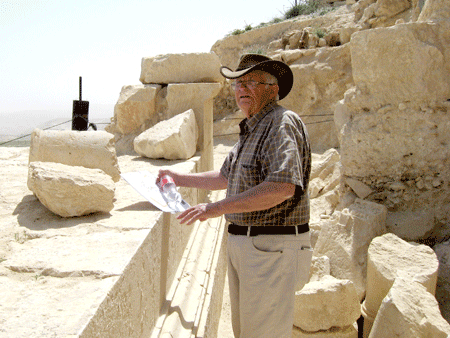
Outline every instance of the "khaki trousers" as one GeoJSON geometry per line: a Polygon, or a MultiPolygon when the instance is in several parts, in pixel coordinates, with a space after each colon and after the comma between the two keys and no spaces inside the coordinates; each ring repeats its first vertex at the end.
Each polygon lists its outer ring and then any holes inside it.
{"type": "Polygon", "coordinates": [[[227,247],[228,251],[228,272],[233,331],[236,338],[288,338],[292,337],[295,292],[301,289],[308,280],[312,253],[309,232],[297,235],[263,235],[252,237],[242,236],[229,234],[227,247]]]}

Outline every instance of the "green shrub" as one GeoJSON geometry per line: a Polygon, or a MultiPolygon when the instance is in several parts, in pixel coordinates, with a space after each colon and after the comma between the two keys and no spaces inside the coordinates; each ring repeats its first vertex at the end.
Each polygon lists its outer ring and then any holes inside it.
{"type": "Polygon", "coordinates": [[[284,15],[285,19],[290,19],[296,17],[300,15],[306,15],[311,14],[319,10],[320,6],[318,1],[314,0],[309,0],[304,2],[297,5],[293,5],[291,8],[286,11],[284,15]]]}
{"type": "Polygon", "coordinates": [[[326,34],[326,33],[323,29],[319,28],[315,29],[313,33],[317,35],[319,38],[323,38],[326,34]]]}
{"type": "Polygon", "coordinates": [[[232,35],[238,35],[244,33],[245,31],[240,29],[236,29],[234,30],[229,34],[232,35]]]}
{"type": "MultiPolygon", "coordinates": [[[[323,15],[333,10],[334,8],[321,4],[320,0],[300,0],[300,4],[294,5],[293,3],[290,8],[284,13],[282,18],[278,17],[273,18],[269,23],[260,23],[258,26],[254,27],[250,24],[245,25],[244,29],[235,29],[227,35],[238,35],[249,31],[253,29],[260,28],[268,25],[273,24],[279,23],[285,20],[301,15],[307,15],[312,14],[323,15]]],[[[323,37],[325,33],[321,36],[321,33],[316,33],[319,37],[323,37]]]]}

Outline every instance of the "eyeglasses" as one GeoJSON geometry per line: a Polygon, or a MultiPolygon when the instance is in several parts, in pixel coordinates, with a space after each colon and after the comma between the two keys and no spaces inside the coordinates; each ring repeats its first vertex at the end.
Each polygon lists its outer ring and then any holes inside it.
{"type": "Polygon", "coordinates": [[[233,90],[237,90],[243,88],[244,86],[250,90],[252,90],[256,88],[258,84],[269,85],[275,85],[275,83],[268,83],[260,82],[252,80],[248,80],[250,81],[235,81],[231,83],[231,86],[233,90]]]}

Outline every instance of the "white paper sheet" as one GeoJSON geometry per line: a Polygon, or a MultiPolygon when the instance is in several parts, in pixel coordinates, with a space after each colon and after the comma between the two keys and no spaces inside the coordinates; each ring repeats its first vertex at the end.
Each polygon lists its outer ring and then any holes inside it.
{"type": "Polygon", "coordinates": [[[161,192],[159,188],[156,184],[156,176],[147,171],[138,171],[136,172],[122,173],[121,177],[129,184],[139,193],[151,203],[159,209],[165,212],[169,212],[173,213],[180,212],[187,210],[190,206],[183,198],[180,203],[173,204],[169,205],[161,192]]]}

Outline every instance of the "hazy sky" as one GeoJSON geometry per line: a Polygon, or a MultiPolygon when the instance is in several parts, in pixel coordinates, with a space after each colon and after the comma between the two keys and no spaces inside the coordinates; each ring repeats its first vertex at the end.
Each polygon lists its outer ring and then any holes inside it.
{"type": "Polygon", "coordinates": [[[281,12],[290,6],[291,1],[257,0],[235,0],[219,1],[207,0],[173,1],[155,0],[0,0],[0,114],[29,110],[63,110],[72,111],[72,100],[78,100],[78,80],[81,75],[83,79],[83,99],[93,104],[116,104],[122,85],[139,84],[141,57],[161,54],[176,53],[209,52],[213,44],[230,32],[247,24],[255,26],[281,16],[281,12]]]}

